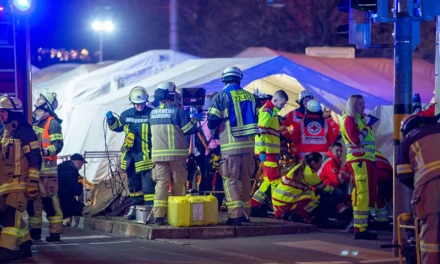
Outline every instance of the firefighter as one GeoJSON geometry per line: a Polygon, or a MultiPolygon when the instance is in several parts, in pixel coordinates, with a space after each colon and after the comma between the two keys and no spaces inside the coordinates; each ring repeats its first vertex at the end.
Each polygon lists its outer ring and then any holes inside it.
{"type": "Polygon", "coordinates": [[[307,222],[311,220],[312,213],[319,204],[319,196],[322,192],[331,193],[336,189],[322,182],[317,173],[322,164],[322,154],[315,152],[311,153],[306,155],[302,161],[287,173],[287,175],[282,177],[282,181],[276,188],[273,194],[272,199],[274,210],[274,215],[276,219],[280,219],[298,222],[307,222]]]}
{"type": "MultiPolygon", "coordinates": [[[[304,118],[308,101],[315,98],[314,97],[313,95],[310,91],[304,90],[299,94],[298,100],[296,101],[299,105],[299,108],[296,109],[290,112],[285,116],[283,120],[284,120],[280,127],[280,131],[281,135],[290,141],[291,135],[291,131],[295,123],[297,123],[304,118]]],[[[298,153],[297,146],[293,145],[292,144],[291,148],[292,153],[295,157],[298,153]]]]}
{"type": "Polygon", "coordinates": [[[120,117],[115,117],[111,111],[106,112],[107,122],[109,129],[115,132],[124,132],[125,138],[122,148],[121,163],[121,169],[127,173],[129,184],[129,192],[134,204],[130,209],[126,217],[130,220],[135,219],[136,215],[134,210],[136,205],[144,205],[151,208],[153,207],[155,182],[152,179],[151,173],[153,165],[151,158],[151,139],[150,116],[152,109],[146,105],[148,102],[148,94],[143,87],[137,86],[132,89],[129,94],[129,101],[133,104],[133,108],[124,111],[120,117]]]}
{"type": "Polygon", "coordinates": [[[433,117],[424,117],[412,115],[403,119],[401,123],[401,133],[402,139],[399,149],[397,161],[397,176],[404,185],[414,190],[411,200],[415,214],[420,220],[421,225],[420,244],[422,263],[431,264],[435,264],[440,263],[440,231],[439,227],[440,209],[440,154],[436,142],[440,142],[440,125],[438,122],[440,115],[433,117]]]}
{"type": "Polygon", "coordinates": [[[62,120],[59,119],[55,113],[58,103],[56,94],[47,89],[40,96],[35,105],[34,115],[35,119],[33,128],[40,141],[40,148],[43,159],[40,176],[39,190],[40,194],[35,201],[30,201],[27,206],[27,211],[29,215],[29,221],[30,234],[33,240],[41,240],[42,222],[42,210],[45,210],[49,223],[49,231],[50,235],[46,238],[46,242],[59,242],[62,229],[63,219],[62,213],[58,196],[58,183],[57,156],[61,151],[63,147],[63,138],[61,124],[62,120]]]}
{"type": "Polygon", "coordinates": [[[39,195],[38,190],[39,176],[42,160],[37,136],[30,125],[28,125],[24,117],[21,101],[17,98],[12,98],[7,95],[0,96],[0,122],[3,127],[0,131],[0,150],[1,154],[0,165],[0,220],[3,226],[0,238],[0,263],[5,263],[14,260],[28,258],[32,256],[31,248],[32,242],[26,225],[22,216],[26,208],[26,203],[30,200],[35,200],[39,195]],[[19,251],[14,251],[17,245],[19,251]]]}
{"type": "Polygon", "coordinates": [[[274,95],[271,100],[269,100],[259,109],[258,121],[259,135],[255,136],[255,154],[259,156],[260,160],[263,164],[263,181],[251,199],[251,215],[256,217],[261,216],[261,205],[266,197],[266,191],[270,188],[272,193],[281,181],[280,169],[279,166],[278,161],[280,153],[280,134],[279,130],[280,124],[278,116],[279,111],[284,108],[288,100],[288,94],[283,90],[278,90],[274,95]]]}
{"type": "Polygon", "coordinates": [[[185,185],[187,178],[187,171],[186,160],[188,156],[188,151],[187,136],[198,132],[197,123],[201,121],[204,114],[202,113],[195,114],[193,118],[189,118],[188,114],[173,101],[173,96],[169,92],[170,88],[176,88],[175,84],[171,82],[166,82],[158,85],[154,95],[155,100],[160,105],[152,111],[150,117],[150,122],[152,134],[152,161],[154,162],[153,171],[153,179],[156,183],[155,191],[154,206],[153,210],[156,224],[162,226],[167,212],[168,192],[168,188],[170,180],[172,185],[171,194],[174,196],[183,196],[185,193],[185,185]]]}
{"type": "Polygon", "coordinates": [[[386,205],[390,203],[392,198],[393,172],[393,167],[389,161],[380,151],[376,150],[375,155],[376,161],[375,161],[377,173],[378,187],[376,202],[376,221],[377,219],[376,228],[378,229],[382,229],[386,230],[389,229],[388,212],[386,205]]]}
{"type": "Polygon", "coordinates": [[[330,146],[336,139],[336,135],[333,134],[333,131],[327,122],[322,116],[322,111],[320,103],[314,99],[310,99],[307,104],[306,113],[303,119],[293,124],[292,143],[297,147],[300,160],[306,155],[312,152],[319,152],[323,156],[325,156],[330,146]]]}
{"type": "Polygon", "coordinates": [[[253,157],[255,139],[255,135],[259,133],[257,115],[257,100],[255,96],[241,88],[240,82],[243,77],[241,70],[236,67],[228,67],[224,70],[221,78],[225,85],[222,91],[213,98],[210,109],[208,111],[208,128],[218,135],[220,139],[221,154],[224,161],[221,165],[220,172],[223,178],[225,192],[229,217],[227,225],[240,226],[243,221],[248,222],[249,220],[251,192],[250,179],[254,172],[255,166],[255,161],[253,157]]]}
{"type": "Polygon", "coordinates": [[[323,110],[323,115],[324,119],[325,119],[332,130],[334,135],[338,136],[340,133],[340,127],[338,123],[334,120],[333,119],[331,114],[332,112],[329,108],[323,105],[321,105],[323,110]]]}
{"type": "Polygon", "coordinates": [[[365,107],[365,103],[364,98],[360,95],[351,95],[347,102],[347,106],[342,118],[341,134],[347,148],[346,162],[351,175],[354,177],[354,189],[352,193],[352,201],[354,213],[354,239],[362,239],[373,240],[377,239],[377,234],[367,231],[368,224],[368,217],[370,209],[375,206],[377,191],[377,177],[375,165],[375,143],[372,126],[378,120],[374,118],[370,118],[366,121],[367,117],[364,113],[365,107]]]}
{"type": "MultiPolygon", "coordinates": [[[[435,104],[431,104],[426,110],[422,110],[421,101],[420,95],[417,92],[413,97],[412,99],[413,103],[412,102],[413,110],[414,110],[413,114],[416,114],[420,116],[431,117],[435,116],[435,104]]],[[[435,95],[435,89],[434,91],[434,97],[435,95]]]]}

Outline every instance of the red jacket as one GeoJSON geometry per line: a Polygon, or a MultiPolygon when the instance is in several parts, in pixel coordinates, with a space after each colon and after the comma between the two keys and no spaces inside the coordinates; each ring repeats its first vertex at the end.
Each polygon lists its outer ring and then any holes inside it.
{"type": "MultiPolygon", "coordinates": [[[[292,133],[289,131],[292,131],[295,125],[296,124],[301,121],[304,117],[304,113],[301,111],[305,111],[303,110],[299,110],[302,108],[298,108],[288,113],[284,118],[284,120],[280,127],[280,132],[285,138],[291,140],[293,143],[292,137],[292,133]]],[[[295,144],[291,144],[291,148],[290,150],[291,154],[297,156],[298,154],[298,149],[296,145],[295,144]]]]}
{"type": "Polygon", "coordinates": [[[332,117],[330,115],[327,119],[326,117],[327,124],[328,123],[332,130],[334,135],[336,136],[339,135],[340,131],[340,127],[338,123],[334,121],[332,117]]]}
{"type": "Polygon", "coordinates": [[[328,151],[326,155],[329,157],[324,161],[318,173],[320,179],[327,185],[329,185],[336,189],[341,183],[348,182],[350,175],[347,166],[344,166],[341,171],[341,161],[330,152],[332,151],[328,151]]]}
{"type": "Polygon", "coordinates": [[[432,104],[428,109],[418,112],[417,115],[422,116],[428,117],[432,116],[431,117],[435,116],[435,104],[432,104]]]}
{"type": "Polygon", "coordinates": [[[299,156],[302,157],[309,153],[314,152],[318,152],[324,155],[328,150],[330,145],[334,143],[337,135],[333,135],[333,131],[328,122],[322,117],[318,115],[314,114],[308,114],[305,118],[298,122],[294,124],[292,136],[292,142],[298,149],[299,156]]]}

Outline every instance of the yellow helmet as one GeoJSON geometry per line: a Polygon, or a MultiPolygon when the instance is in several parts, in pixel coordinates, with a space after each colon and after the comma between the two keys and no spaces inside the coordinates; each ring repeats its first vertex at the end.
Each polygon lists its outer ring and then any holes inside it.
{"type": "Polygon", "coordinates": [[[58,105],[57,94],[53,92],[46,88],[46,90],[42,93],[39,95],[45,99],[51,111],[55,111],[57,109],[58,105]]]}
{"type": "Polygon", "coordinates": [[[8,110],[12,112],[23,113],[23,106],[21,100],[15,97],[10,97],[10,96],[6,94],[0,97],[0,109],[4,109],[8,110]]]}
{"type": "Polygon", "coordinates": [[[135,104],[142,104],[147,102],[148,100],[148,94],[146,90],[142,87],[140,86],[136,86],[138,87],[135,87],[130,91],[129,98],[130,101],[135,104]]]}

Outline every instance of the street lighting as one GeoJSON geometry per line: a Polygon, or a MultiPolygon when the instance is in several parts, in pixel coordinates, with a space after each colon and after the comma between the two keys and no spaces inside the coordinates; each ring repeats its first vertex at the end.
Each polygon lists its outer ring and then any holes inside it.
{"type": "Polygon", "coordinates": [[[111,32],[114,30],[114,26],[111,20],[101,21],[102,20],[98,20],[92,23],[92,29],[99,32],[100,36],[100,49],[99,47],[100,53],[99,58],[99,62],[102,62],[103,58],[103,38],[104,32],[111,32]]]}

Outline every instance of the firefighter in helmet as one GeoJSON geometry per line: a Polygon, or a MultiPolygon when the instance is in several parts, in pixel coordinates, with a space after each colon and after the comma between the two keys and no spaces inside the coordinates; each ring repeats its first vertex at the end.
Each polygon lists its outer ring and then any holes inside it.
{"type": "Polygon", "coordinates": [[[39,195],[38,191],[39,177],[42,160],[37,136],[30,125],[26,121],[23,113],[22,104],[19,99],[4,95],[0,97],[0,123],[4,126],[0,130],[0,220],[3,226],[0,238],[0,263],[5,263],[14,260],[27,258],[32,256],[31,248],[32,244],[28,230],[22,216],[26,209],[26,205],[29,200],[35,200],[39,195]],[[19,251],[14,251],[17,246],[19,251]]]}
{"type": "Polygon", "coordinates": [[[36,200],[28,202],[27,210],[29,217],[29,221],[30,234],[33,240],[41,240],[42,223],[42,210],[45,209],[49,223],[49,231],[50,235],[46,237],[46,241],[51,242],[56,242],[60,241],[60,234],[62,230],[63,218],[58,196],[58,183],[57,156],[61,151],[63,147],[63,138],[61,124],[62,122],[55,113],[58,103],[56,93],[46,89],[40,96],[35,104],[34,116],[35,120],[33,128],[39,139],[40,143],[40,149],[43,159],[40,176],[39,189],[40,194],[36,200]]]}
{"type": "Polygon", "coordinates": [[[397,176],[403,184],[414,191],[411,201],[415,214],[419,219],[421,224],[420,243],[421,259],[421,263],[432,264],[440,263],[440,231],[439,227],[440,211],[440,155],[437,142],[440,142],[440,125],[438,122],[440,115],[432,117],[424,117],[415,115],[411,115],[403,119],[401,123],[401,135],[402,139],[399,149],[397,161],[397,176]]]}
{"type": "Polygon", "coordinates": [[[129,100],[133,105],[133,107],[123,112],[120,117],[115,117],[111,111],[106,112],[107,122],[110,129],[115,132],[125,132],[125,140],[122,148],[121,167],[128,175],[130,195],[134,202],[134,206],[130,208],[129,212],[126,216],[130,221],[136,217],[134,207],[136,205],[145,205],[151,208],[153,207],[155,182],[152,179],[151,171],[153,166],[151,159],[151,137],[150,114],[152,109],[146,105],[148,102],[148,94],[143,87],[137,86],[132,89],[129,95],[129,100]]]}

